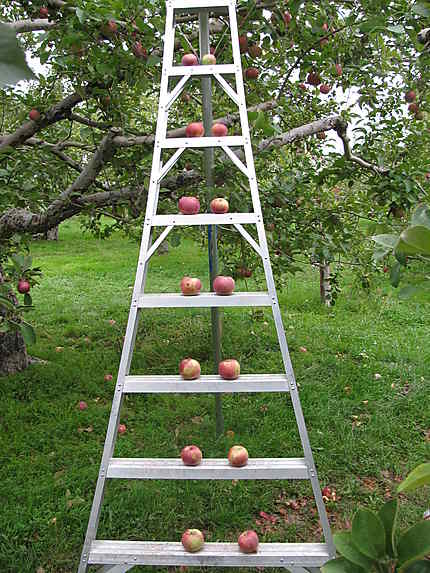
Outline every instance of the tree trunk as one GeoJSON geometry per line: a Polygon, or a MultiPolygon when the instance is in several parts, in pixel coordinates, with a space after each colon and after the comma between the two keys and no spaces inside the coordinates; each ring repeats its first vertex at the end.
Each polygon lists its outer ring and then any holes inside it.
{"type": "MultiPolygon", "coordinates": [[[[29,359],[23,337],[19,331],[11,331],[4,333],[0,333],[0,376],[11,374],[21,371],[27,368],[29,364],[29,359]]],[[[4,282],[0,267],[0,283],[4,282]]],[[[16,299],[13,294],[10,298],[16,303],[16,299]]],[[[0,307],[0,315],[2,311],[0,307]]]]}
{"type": "Polygon", "coordinates": [[[325,262],[327,261],[322,261],[319,266],[320,272],[320,292],[321,302],[327,306],[331,306],[331,295],[330,272],[330,266],[325,262]]]}

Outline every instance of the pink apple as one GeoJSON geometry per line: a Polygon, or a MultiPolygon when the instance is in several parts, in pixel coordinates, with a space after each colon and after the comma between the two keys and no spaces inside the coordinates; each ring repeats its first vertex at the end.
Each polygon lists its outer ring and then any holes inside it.
{"type": "Polygon", "coordinates": [[[240,374],[240,365],[238,361],[234,359],[228,359],[219,363],[218,370],[221,377],[227,380],[234,380],[238,378],[240,374]]]}
{"type": "Polygon", "coordinates": [[[204,544],[204,535],[200,530],[196,529],[187,529],[183,534],[181,539],[183,547],[184,547],[185,551],[193,553],[197,552],[201,550],[204,544]]]}
{"type": "Polygon", "coordinates": [[[124,434],[126,431],[126,425],[124,424],[119,424],[118,429],[118,433],[120,434],[124,434]]]}
{"type": "Polygon", "coordinates": [[[228,130],[227,126],[221,123],[216,123],[212,126],[211,131],[213,136],[218,137],[224,137],[228,135],[228,130]]]}
{"type": "Polygon", "coordinates": [[[185,54],[182,59],[182,65],[185,66],[194,66],[199,64],[199,62],[197,56],[193,54],[185,54]]]}
{"type": "Polygon", "coordinates": [[[223,214],[228,212],[229,210],[229,204],[227,200],[223,198],[216,198],[211,201],[210,206],[212,213],[219,214],[223,214]]]}
{"type": "Polygon", "coordinates": [[[79,404],[79,409],[82,411],[88,408],[88,404],[84,401],[80,401],[79,404]]]}
{"type": "Polygon", "coordinates": [[[199,362],[191,358],[185,358],[180,362],[179,371],[181,376],[186,380],[192,380],[196,379],[200,377],[201,369],[199,362]]]}
{"type": "Polygon", "coordinates": [[[248,461],[248,452],[245,447],[238,445],[234,445],[236,446],[231,447],[228,453],[228,460],[231,466],[236,467],[241,467],[246,465],[248,461]]]}
{"type": "Polygon", "coordinates": [[[18,282],[17,289],[19,293],[24,294],[29,292],[31,287],[29,281],[25,279],[21,278],[18,282]]]}
{"type": "Polygon", "coordinates": [[[188,125],[186,129],[186,136],[190,138],[193,137],[202,137],[204,134],[204,128],[202,123],[200,122],[193,122],[188,125]]]}
{"type": "Polygon", "coordinates": [[[200,449],[195,445],[191,445],[183,448],[181,452],[181,457],[184,464],[188,466],[196,466],[200,464],[202,460],[202,453],[200,449]]]}
{"type": "Polygon", "coordinates": [[[258,536],[256,532],[252,530],[247,530],[240,535],[238,539],[239,549],[244,553],[250,554],[251,553],[256,553],[258,549],[259,540],[258,536]]]}
{"type": "Polygon", "coordinates": [[[202,285],[200,279],[196,278],[187,277],[183,277],[180,284],[182,293],[187,296],[199,295],[200,290],[202,285]]]}
{"type": "Polygon", "coordinates": [[[39,120],[41,116],[39,111],[37,109],[33,108],[29,113],[29,117],[32,121],[36,121],[35,122],[39,120]]]}
{"type": "Polygon", "coordinates": [[[218,295],[231,295],[234,291],[235,286],[235,282],[232,277],[222,276],[217,276],[215,279],[213,284],[214,290],[218,295]]]}
{"type": "Polygon", "coordinates": [[[105,374],[104,377],[104,381],[108,382],[113,380],[113,375],[111,374],[105,374]]]}
{"type": "Polygon", "coordinates": [[[202,64],[205,65],[215,65],[216,63],[216,57],[211,53],[203,56],[202,60],[202,64]]]}
{"type": "Polygon", "coordinates": [[[178,206],[181,213],[187,215],[193,215],[198,213],[200,209],[200,203],[197,197],[189,196],[183,196],[179,201],[178,206]]]}

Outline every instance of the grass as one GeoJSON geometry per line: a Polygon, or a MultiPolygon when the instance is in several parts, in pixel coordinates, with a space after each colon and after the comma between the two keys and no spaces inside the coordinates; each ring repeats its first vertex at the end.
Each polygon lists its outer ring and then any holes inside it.
{"type": "MultiPolygon", "coordinates": [[[[1,456],[0,571],[17,573],[62,573],[76,571],[88,519],[103,446],[136,265],[138,246],[117,235],[103,242],[81,234],[75,222],[62,225],[59,244],[36,242],[33,251],[36,264],[43,267],[44,279],[34,293],[35,310],[32,316],[39,338],[29,353],[45,361],[15,376],[1,379],[2,401],[0,424],[1,456]],[[86,400],[90,408],[81,412],[77,407],[79,400],[86,400]],[[104,374],[113,373],[114,381],[105,382],[104,374]]],[[[347,280],[337,305],[329,310],[319,304],[318,276],[308,268],[280,293],[280,302],[307,425],[322,485],[330,485],[337,492],[337,501],[327,505],[333,529],[346,526],[358,506],[377,508],[394,492],[400,478],[429,456],[429,422],[428,395],[430,352],[430,304],[396,300],[385,280],[368,296],[354,291],[347,280]]],[[[205,530],[208,541],[235,540],[242,530],[255,527],[264,541],[318,541],[320,533],[309,485],[296,482],[108,482],[98,538],[176,540],[188,526],[205,530]],[[263,511],[276,517],[274,524],[258,514],[263,511]]],[[[223,396],[226,434],[215,439],[213,396],[132,396],[125,399],[121,419],[128,431],[117,440],[115,456],[177,457],[182,447],[191,442],[201,446],[206,457],[223,457],[233,443],[244,443],[253,457],[292,457],[302,455],[289,397],[259,394],[223,396]]],[[[201,362],[204,374],[212,372],[209,312],[203,309],[147,311],[142,315],[132,368],[134,373],[176,373],[180,359],[190,354],[201,362]]],[[[282,366],[270,312],[233,309],[224,311],[223,354],[239,358],[243,372],[281,372],[282,366]]],[[[169,254],[152,259],[148,290],[175,291],[183,274],[207,277],[206,253],[190,241],[169,254]]],[[[420,517],[427,504],[424,493],[402,498],[402,519],[405,526],[420,517]]],[[[255,288],[251,280],[238,288],[255,288]]]]}

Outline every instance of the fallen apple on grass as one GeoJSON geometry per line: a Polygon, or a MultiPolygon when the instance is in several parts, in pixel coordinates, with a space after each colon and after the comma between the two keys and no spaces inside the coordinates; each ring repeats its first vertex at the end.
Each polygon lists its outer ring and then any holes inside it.
{"type": "Polygon", "coordinates": [[[183,277],[180,284],[182,293],[186,296],[194,296],[199,294],[202,285],[200,279],[196,278],[188,277],[183,277]]]}
{"type": "Polygon", "coordinates": [[[183,534],[181,540],[183,546],[186,552],[194,553],[199,551],[203,548],[204,542],[204,535],[200,530],[196,529],[187,529],[183,534]]]}
{"type": "Polygon", "coordinates": [[[78,407],[80,408],[78,409],[82,411],[88,408],[88,404],[84,401],[80,401],[78,407]]]}
{"type": "Polygon", "coordinates": [[[214,281],[213,284],[214,291],[219,295],[230,295],[234,292],[235,286],[235,282],[232,277],[222,276],[217,276],[214,281]]]}
{"type": "Polygon", "coordinates": [[[234,359],[227,359],[219,363],[218,370],[219,374],[223,379],[230,380],[234,380],[238,378],[240,374],[240,365],[238,361],[234,359]]]}
{"type": "Polygon", "coordinates": [[[240,445],[236,445],[231,447],[228,453],[228,460],[231,466],[236,467],[241,467],[245,466],[248,462],[249,457],[248,452],[245,447],[240,445]]]}
{"type": "Polygon", "coordinates": [[[238,539],[238,544],[241,552],[248,554],[252,553],[256,553],[258,550],[259,540],[258,536],[256,532],[252,530],[247,530],[240,535],[238,539]]]}
{"type": "Polygon", "coordinates": [[[228,130],[227,126],[221,123],[216,123],[211,127],[211,132],[214,137],[224,137],[228,135],[228,130]]]}
{"type": "Polygon", "coordinates": [[[113,380],[113,375],[111,374],[105,374],[104,377],[104,381],[108,382],[113,380]]]}
{"type": "Polygon", "coordinates": [[[204,134],[204,128],[203,123],[199,122],[193,122],[188,125],[186,129],[186,135],[188,138],[197,137],[202,137],[204,134]]]}
{"type": "Polygon", "coordinates": [[[178,205],[180,212],[185,215],[193,215],[199,213],[200,207],[200,203],[198,197],[189,196],[185,196],[180,198],[178,205]]]}
{"type": "Polygon", "coordinates": [[[180,362],[179,371],[183,379],[188,380],[192,380],[196,379],[200,377],[201,369],[199,362],[191,358],[185,358],[180,362]]]}
{"type": "Polygon", "coordinates": [[[118,433],[122,435],[123,434],[126,432],[126,425],[124,424],[119,424],[118,429],[118,433]]]}
{"type": "Polygon", "coordinates": [[[229,210],[229,204],[227,200],[223,198],[216,198],[211,201],[210,206],[212,213],[217,214],[224,214],[228,212],[229,210]]]}
{"type": "Polygon", "coordinates": [[[185,66],[194,66],[199,64],[199,62],[197,56],[194,54],[185,54],[182,58],[182,65],[185,66]]]}
{"type": "Polygon", "coordinates": [[[183,448],[181,452],[181,457],[184,464],[188,466],[196,466],[200,464],[202,460],[202,452],[196,445],[190,445],[183,448]]]}

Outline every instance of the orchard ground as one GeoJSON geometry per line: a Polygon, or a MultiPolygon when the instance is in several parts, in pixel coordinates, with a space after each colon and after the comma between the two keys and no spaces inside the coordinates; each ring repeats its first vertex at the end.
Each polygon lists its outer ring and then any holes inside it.
{"type": "MultiPolygon", "coordinates": [[[[19,375],[2,379],[1,452],[0,570],[5,573],[64,573],[76,570],[94,492],[109,414],[137,259],[137,245],[117,235],[105,241],[82,236],[76,222],[62,224],[59,243],[35,243],[33,253],[36,265],[44,267],[43,283],[32,291],[36,308],[31,317],[39,336],[29,353],[47,362],[34,365],[19,375]],[[80,400],[87,401],[88,409],[79,410],[80,400]],[[113,380],[105,381],[105,374],[113,374],[113,380]]],[[[346,526],[358,505],[376,509],[395,491],[399,481],[414,467],[429,457],[430,437],[428,399],[430,352],[430,304],[397,300],[385,276],[369,295],[354,290],[348,275],[337,305],[329,310],[319,304],[318,272],[306,267],[279,295],[304,412],[322,486],[330,486],[336,495],[326,504],[334,531],[346,526]]],[[[309,484],[297,482],[118,481],[108,484],[98,538],[179,540],[183,531],[191,526],[204,530],[207,541],[235,541],[244,529],[256,529],[262,541],[319,541],[320,534],[309,484]]],[[[225,435],[215,439],[214,400],[212,395],[126,397],[121,418],[127,429],[118,439],[115,455],[126,457],[179,457],[183,445],[198,444],[205,457],[225,457],[232,444],[244,444],[252,457],[289,457],[302,456],[289,397],[283,394],[224,395],[225,435]]],[[[181,359],[189,355],[200,361],[203,373],[212,373],[209,313],[206,309],[152,310],[142,314],[132,371],[151,374],[176,373],[181,359]]],[[[240,360],[242,372],[281,372],[282,367],[274,328],[269,310],[233,309],[224,312],[223,356],[240,360]]],[[[154,256],[149,275],[149,290],[177,291],[183,274],[201,277],[204,291],[208,288],[206,251],[190,241],[162,256],[154,256]]],[[[406,526],[420,517],[426,507],[425,493],[401,497],[401,518],[406,526]]],[[[238,282],[239,290],[257,288],[252,280],[238,282]]]]}

